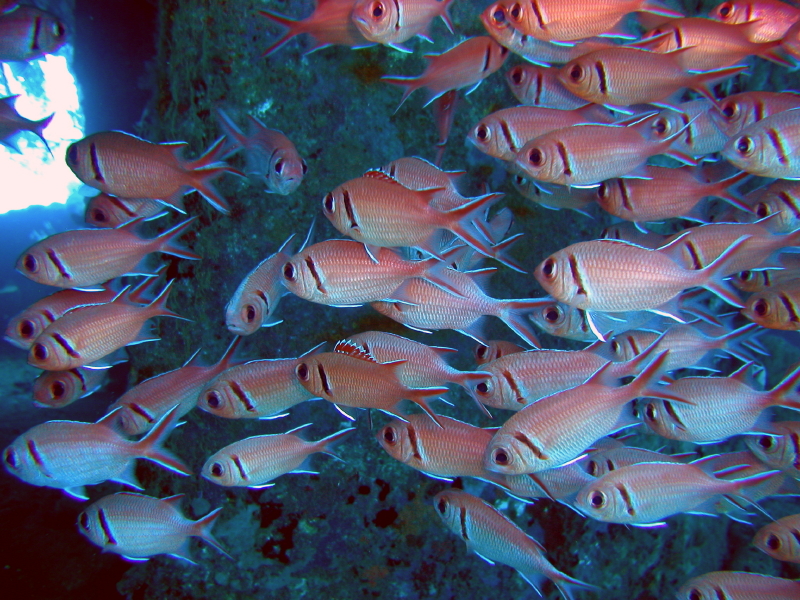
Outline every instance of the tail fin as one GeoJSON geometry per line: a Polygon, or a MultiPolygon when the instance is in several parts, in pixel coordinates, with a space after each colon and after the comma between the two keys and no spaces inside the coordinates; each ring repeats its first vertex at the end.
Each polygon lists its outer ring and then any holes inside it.
{"type": "Polygon", "coordinates": [[[526,318],[526,314],[531,311],[551,303],[553,299],[547,298],[540,298],[536,299],[529,299],[500,301],[501,305],[498,316],[510,328],[528,343],[535,348],[541,348],[541,345],[535,332],[531,324],[526,318]]]}
{"type": "Polygon", "coordinates": [[[218,210],[227,214],[230,210],[229,204],[220,195],[211,183],[212,180],[227,172],[245,177],[244,173],[220,161],[225,153],[225,137],[223,136],[214,142],[204,154],[194,161],[187,163],[185,167],[192,177],[192,186],[210,203],[218,210]]]}
{"type": "Polygon", "coordinates": [[[770,405],[781,406],[795,410],[800,410],[800,393],[795,389],[800,381],[800,364],[796,364],[794,369],[787,374],[783,380],[767,393],[770,399],[770,405]]]}
{"type": "Polygon", "coordinates": [[[487,256],[491,257],[516,270],[522,270],[514,262],[502,255],[501,251],[507,247],[511,242],[502,242],[498,245],[492,246],[482,239],[486,237],[474,223],[474,221],[482,222],[483,213],[505,195],[501,193],[490,193],[473,199],[457,207],[442,213],[443,219],[441,226],[452,232],[477,251],[487,256]]]}
{"type": "Polygon", "coordinates": [[[234,122],[221,108],[217,107],[215,111],[218,121],[226,137],[230,138],[233,142],[232,147],[225,150],[224,155],[226,157],[234,153],[243,147],[246,142],[246,138],[242,131],[237,126],[234,122]]]}
{"type": "Polygon", "coordinates": [[[235,359],[234,355],[243,338],[240,336],[235,336],[223,355],[213,368],[213,376],[214,376],[237,364],[241,364],[245,361],[235,359]]]}
{"type": "Polygon", "coordinates": [[[272,54],[285,44],[292,38],[300,34],[305,32],[301,21],[296,20],[270,11],[261,10],[257,13],[288,29],[286,33],[270,46],[262,53],[262,57],[266,57],[272,54]]]}
{"type": "Polygon", "coordinates": [[[161,418],[147,435],[134,444],[134,451],[136,456],[150,460],[182,475],[191,475],[192,471],[188,466],[170,451],[164,448],[162,444],[177,425],[177,420],[179,416],[178,409],[179,405],[176,405],[161,418]]]}
{"type": "Polygon", "coordinates": [[[144,308],[149,312],[148,318],[159,316],[167,316],[184,320],[191,321],[189,319],[182,317],[166,307],[166,305],[170,291],[175,280],[173,279],[168,282],[168,283],[155,299],[148,305],[144,308]]]}
{"type": "Polygon", "coordinates": [[[30,131],[37,135],[43,142],[51,155],[52,157],[53,155],[52,151],[47,141],[43,135],[43,131],[50,123],[54,117],[55,113],[54,113],[49,116],[39,121],[33,122],[30,131]]]}
{"type": "Polygon", "coordinates": [[[390,76],[382,76],[381,80],[391,84],[400,86],[404,88],[404,92],[399,104],[394,112],[395,114],[400,108],[409,96],[413,92],[423,86],[420,81],[420,77],[402,77],[398,76],[394,77],[390,76]]]}
{"type": "Polygon", "coordinates": [[[442,425],[436,414],[429,405],[428,399],[448,392],[450,390],[446,387],[433,387],[429,388],[412,388],[407,391],[406,397],[424,410],[439,427],[443,429],[442,425]]]}
{"type": "Polygon", "coordinates": [[[730,191],[730,187],[744,179],[751,174],[743,171],[732,176],[711,184],[712,192],[708,195],[713,195],[726,201],[733,206],[745,212],[752,213],[752,207],[747,204],[740,195],[734,192],[730,191]]]}
{"type": "Polygon", "coordinates": [[[315,452],[321,452],[329,455],[341,460],[339,456],[334,451],[334,447],[339,443],[351,435],[357,428],[348,428],[337,432],[336,432],[322,439],[315,443],[315,452]]]}
{"type": "Polygon", "coordinates": [[[693,77],[688,87],[690,87],[708,99],[716,108],[718,105],[718,101],[714,96],[713,92],[710,86],[722,80],[747,70],[748,66],[732,66],[714,70],[699,72],[693,72],[693,77]]]}
{"type": "Polygon", "coordinates": [[[199,260],[203,257],[185,248],[175,240],[183,234],[197,217],[192,217],[168,230],[152,240],[152,244],[155,250],[168,254],[191,260],[199,260]]]}
{"type": "Polygon", "coordinates": [[[190,535],[199,537],[208,543],[231,560],[233,559],[218,542],[212,534],[211,530],[224,507],[219,507],[193,523],[190,535]]]}
{"type": "Polygon", "coordinates": [[[740,252],[744,250],[743,246],[751,236],[746,235],[739,238],[734,242],[721,254],[713,261],[705,267],[693,272],[706,281],[701,281],[697,284],[712,292],[733,306],[739,308],[744,307],[735,288],[728,282],[723,279],[738,270],[735,268],[731,269],[729,265],[737,259],[740,252]]]}

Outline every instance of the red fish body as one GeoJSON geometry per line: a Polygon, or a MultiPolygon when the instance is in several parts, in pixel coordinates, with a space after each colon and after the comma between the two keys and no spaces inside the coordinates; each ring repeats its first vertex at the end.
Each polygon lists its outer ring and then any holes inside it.
{"type": "Polygon", "coordinates": [[[756,293],[749,297],[745,307],[741,312],[745,316],[763,327],[770,329],[790,331],[800,331],[800,281],[794,279],[756,293]]]}
{"type": "Polygon", "coordinates": [[[800,563],[800,515],[793,514],[766,525],[757,532],[753,540],[753,545],[775,559],[795,563],[800,563]]]}
{"type": "Polygon", "coordinates": [[[510,89],[521,104],[568,110],[578,108],[585,105],[585,101],[566,89],[558,77],[559,69],[526,64],[512,66],[506,73],[506,78],[510,89]]]}
{"type": "Polygon", "coordinates": [[[35,381],[33,388],[34,403],[38,406],[54,408],[62,408],[76,401],[97,391],[105,382],[108,374],[108,370],[101,370],[81,368],[64,371],[43,371],[35,381]]]}
{"type": "MultiPolygon", "coordinates": [[[[54,116],[54,114],[38,121],[29,120],[19,115],[14,107],[14,102],[18,96],[9,96],[4,98],[0,98],[0,143],[17,152],[20,152],[13,139],[16,134],[23,131],[29,131],[38,136],[49,150],[47,142],[43,135],[43,131],[50,123],[54,116]]],[[[2,16],[0,14],[0,27],[2,27],[2,16]]],[[[2,34],[0,34],[0,44],[2,44],[2,34]]]]}
{"type": "Polygon", "coordinates": [[[722,155],[736,167],[755,175],[785,179],[800,179],[800,108],[793,108],[767,117],[748,126],[729,139],[722,151],[722,155]]]}
{"type": "Polygon", "coordinates": [[[737,94],[733,94],[719,101],[717,110],[710,113],[711,117],[718,123],[723,133],[728,137],[735,136],[748,126],[769,116],[788,110],[800,107],[800,94],[792,92],[748,91],[737,94]]]}
{"type": "Polygon", "coordinates": [[[197,521],[186,519],[180,511],[180,504],[183,494],[161,499],[129,492],[122,492],[102,498],[83,511],[78,518],[78,530],[93,543],[102,548],[104,552],[112,552],[134,560],[145,559],[158,554],[167,554],[193,562],[189,553],[189,538],[196,535],[227,556],[210,531],[223,508],[218,508],[197,521]]]}
{"type": "MultiPolygon", "coordinates": [[[[115,228],[136,219],[152,220],[165,214],[165,206],[157,200],[143,199],[122,199],[104,193],[100,193],[88,200],[85,215],[85,220],[88,225],[103,228],[115,228]]],[[[183,206],[181,201],[179,208],[183,213],[183,206]]]]}
{"type": "Polygon", "coordinates": [[[184,248],[173,240],[185,232],[194,220],[194,217],[179,224],[155,238],[144,239],[134,233],[140,221],[133,221],[114,229],[76,230],[55,234],[28,248],[17,261],[17,270],[30,279],[39,283],[65,288],[87,287],[100,284],[118,276],[136,274],[152,274],[139,266],[145,256],[157,251],[189,259],[200,260],[200,256],[184,248]]]}
{"type": "Polygon", "coordinates": [[[719,3],[709,14],[710,18],[724,23],[731,24],[747,23],[753,21],[757,22],[757,26],[750,28],[747,33],[749,41],[760,43],[773,41],[782,39],[791,26],[800,19],[800,10],[796,7],[778,0],[730,0],[719,3]]]}
{"type": "Polygon", "coordinates": [[[67,33],[65,25],[54,15],[30,5],[19,5],[4,11],[0,11],[0,62],[7,61],[30,61],[58,51],[67,41],[67,33]]]}
{"type": "Polygon", "coordinates": [[[127,198],[155,199],[176,208],[181,206],[183,195],[192,190],[198,191],[212,206],[224,213],[229,212],[229,205],[214,188],[211,181],[225,172],[239,173],[220,160],[224,139],[220,139],[207,150],[205,154],[193,161],[185,160],[181,155],[187,144],[183,142],[156,144],[121,131],[108,131],[92,134],[70,145],[67,151],[67,164],[80,180],[90,186],[112,195],[127,198]]]}
{"type": "Polygon", "coordinates": [[[722,597],[732,600],[794,600],[800,596],[800,582],[788,579],[747,572],[717,571],[693,578],[684,584],[678,591],[676,596],[677,600],[715,600],[722,597]]]}
{"type": "Polygon", "coordinates": [[[406,49],[399,45],[416,35],[429,39],[429,24],[439,15],[452,33],[453,27],[447,10],[452,0],[400,0],[396,1],[378,0],[356,0],[352,12],[352,19],[361,34],[370,41],[388,45],[406,51],[406,49]]]}

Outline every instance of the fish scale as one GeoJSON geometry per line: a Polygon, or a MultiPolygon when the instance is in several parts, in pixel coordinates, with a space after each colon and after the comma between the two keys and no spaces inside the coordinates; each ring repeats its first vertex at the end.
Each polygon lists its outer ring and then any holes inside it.
{"type": "Polygon", "coordinates": [[[677,600],[715,600],[721,598],[728,598],[732,600],[794,600],[800,596],[800,582],[782,578],[746,572],[716,571],[693,578],[680,587],[676,596],[677,600]]]}

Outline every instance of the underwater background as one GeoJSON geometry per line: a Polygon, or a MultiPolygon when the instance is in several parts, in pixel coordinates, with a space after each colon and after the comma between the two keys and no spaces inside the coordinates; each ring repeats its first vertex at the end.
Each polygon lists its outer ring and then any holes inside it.
{"type": "MultiPolygon", "coordinates": [[[[25,353],[5,343],[0,349],[0,448],[34,425],[53,419],[96,421],[129,385],[182,365],[199,347],[207,365],[217,361],[233,338],[224,325],[225,306],[244,275],[294,233],[303,238],[315,217],[314,241],[341,237],[320,214],[321,199],[338,184],[402,156],[434,157],[438,132],[419,91],[395,113],[401,92],[379,79],[386,74],[415,75],[424,69],[423,53],[445,51],[467,37],[486,34],[477,16],[490,2],[455,0],[450,9],[457,34],[452,35],[438,18],[432,25],[433,44],[411,40],[412,55],[381,46],[357,50],[334,46],[305,55],[310,40],[300,35],[267,59],[260,55],[284,30],[256,14],[262,8],[301,19],[313,11],[313,0],[175,0],[86,2],[41,4],[70,21],[87,131],[121,129],[154,141],[187,141],[190,156],[197,156],[222,134],[212,111],[221,106],[240,123],[247,112],[287,134],[310,167],[301,187],[289,196],[267,195],[244,179],[224,177],[215,184],[233,208],[228,216],[217,212],[195,192],[185,197],[187,214],[199,217],[182,241],[204,258],[196,263],[162,255],[169,279],[177,279],[168,305],[191,322],[160,318],[155,325],[161,341],[129,347],[130,362],[113,368],[104,389],[63,409],[42,409],[32,405],[32,384],[39,371],[26,364],[25,353]]],[[[224,507],[213,534],[236,560],[230,560],[199,540],[191,542],[195,565],[163,555],[139,564],[102,552],[77,533],[76,518],[85,505],[55,489],[27,485],[0,471],[0,592],[16,599],[319,598],[536,598],[536,592],[509,567],[488,565],[443,527],[431,504],[434,495],[452,484],[430,478],[394,460],[380,448],[374,433],[389,419],[375,411],[372,428],[365,412],[358,417],[356,433],[338,448],[342,461],[316,455],[311,463],[320,475],[287,474],[269,489],[222,488],[198,476],[183,478],[140,460],[136,473],[149,496],[184,494],[183,512],[194,519],[219,506],[224,507]]],[[[594,522],[546,499],[527,506],[480,481],[454,482],[495,505],[547,547],[549,560],[559,569],[606,591],[576,591],[576,598],[666,600],[689,578],[713,570],[737,570],[799,578],[799,566],[773,560],[750,545],[753,534],[767,519],[758,513],[750,526],[727,519],[680,515],[669,518],[667,528],[646,529],[594,522]]],[[[460,102],[442,166],[467,171],[460,190],[469,197],[488,190],[508,193],[499,206],[509,206],[516,217],[512,233],[525,232],[510,254],[530,273],[542,258],[578,240],[596,239],[612,219],[592,205],[592,219],[570,211],[547,211],[516,194],[504,167],[465,142],[467,131],[489,112],[517,104],[502,75],[522,59],[512,55],[505,66],[460,102]]],[[[245,338],[236,355],[246,359],[296,357],[316,345],[367,330],[391,331],[431,345],[458,348],[453,366],[472,370],[474,341],[453,331],[413,332],[365,307],[341,309],[314,304],[290,295],[283,299],[276,315],[284,322],[245,338]]],[[[221,419],[199,410],[191,411],[166,444],[198,473],[208,456],[222,446],[252,435],[283,432],[309,422],[314,440],[348,424],[327,401],[298,404],[287,418],[271,421],[221,419]]],[[[80,227],[73,209],[37,207],[0,216],[0,283],[13,282],[19,290],[0,296],[2,323],[51,290],[30,282],[13,270],[16,258],[48,221],[56,231],[80,227]]],[[[724,95],[749,89],[798,90],[798,73],[752,58],[750,71],[725,84],[724,95]]],[[[765,333],[760,339],[768,349],[766,387],[772,387],[800,357],[797,334],[765,333]]],[[[499,268],[487,290],[495,298],[531,298],[545,295],[532,276],[499,268]]],[[[671,442],[637,430],[629,445],[703,454],[745,449],[741,438],[708,447],[671,442]]],[[[485,427],[492,426],[462,390],[451,390],[452,408],[437,404],[437,411],[485,427]]],[[[775,519],[798,511],[796,498],[761,502],[775,519]]],[[[667,2],[687,15],[706,14],[716,2],[667,2]]],[[[499,320],[489,319],[487,338],[518,341],[499,320]]],[[[182,220],[173,213],[142,228],[146,238],[182,220]]],[[[543,347],[577,349],[583,345],[541,334],[543,347]]],[[[91,501],[124,488],[108,482],[88,489],[91,501]]],[[[559,597],[549,581],[543,591],[548,599],[559,597]]],[[[721,360],[716,367],[730,373],[735,362],[721,360]]]]}

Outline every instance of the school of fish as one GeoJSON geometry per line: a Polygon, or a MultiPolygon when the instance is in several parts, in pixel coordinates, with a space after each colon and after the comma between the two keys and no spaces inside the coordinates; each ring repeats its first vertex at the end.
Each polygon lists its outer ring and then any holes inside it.
{"type": "MultiPolygon", "coordinates": [[[[162,445],[182,417],[196,408],[221,418],[278,419],[300,403],[322,398],[353,422],[363,409],[377,409],[392,419],[374,430],[377,444],[396,460],[431,477],[448,480],[469,477],[491,484],[515,500],[560,502],[588,519],[644,527],[669,526],[670,516],[687,513],[748,522],[765,518],[759,500],[775,496],[800,497],[800,422],[773,420],[772,407],[800,410],[800,364],[769,390],[759,389],[765,330],[800,331],[800,201],[800,93],[757,90],[725,95],[731,80],[764,59],[786,69],[800,63],[800,5],[776,0],[726,0],[705,16],[687,16],[661,0],[498,0],[479,15],[488,35],[463,39],[429,61],[422,75],[382,77],[402,89],[401,106],[421,87],[440,124],[436,164],[417,157],[400,157],[385,165],[366,165],[362,176],[342,182],[321,199],[319,210],[343,237],[319,241],[288,239],[244,278],[226,306],[224,320],[234,339],[215,365],[206,366],[192,357],[183,367],[141,381],[118,398],[99,422],[47,421],[23,433],[1,453],[5,470],[28,484],[56,488],[83,501],[87,487],[109,480],[140,491],[134,460],[147,459],[181,476],[200,476],[222,487],[267,488],[286,473],[317,473],[308,464],[313,453],[332,454],[356,429],[350,426],[309,441],[304,424],[280,433],[243,438],[209,454],[199,474],[162,445]],[[496,73],[512,54],[525,59],[506,71],[506,82],[521,104],[485,115],[470,131],[466,141],[503,168],[522,196],[545,208],[586,213],[595,203],[619,220],[598,239],[577,241],[526,268],[511,249],[519,237],[501,192],[462,196],[458,172],[439,168],[460,91],[468,94],[481,84],[503,86],[496,73]],[[286,294],[336,309],[369,304],[379,313],[419,332],[453,329],[477,341],[474,371],[456,370],[446,358],[456,351],[383,331],[354,331],[327,350],[321,344],[296,357],[244,361],[235,357],[242,338],[282,324],[275,311],[286,294]],[[626,446],[619,433],[637,425],[664,439],[707,445],[745,435],[747,452],[674,455],[626,446]],[[450,393],[453,383],[474,401],[476,415],[494,416],[495,427],[484,429],[439,413],[432,402],[450,393]],[[535,298],[494,298],[486,285],[498,268],[538,282],[545,294],[535,298]],[[496,316],[515,334],[514,341],[487,339],[484,320],[496,316]],[[581,350],[543,349],[537,332],[588,344],[581,350]],[[719,356],[739,364],[730,374],[721,374],[719,356]]],[[[288,136],[249,116],[216,109],[220,137],[196,159],[185,158],[186,142],[155,143],[121,131],[95,132],[69,146],[64,160],[81,181],[100,192],[87,202],[87,228],[61,232],[35,243],[17,258],[16,269],[31,280],[60,289],[13,317],[4,334],[42,372],[33,389],[37,406],[63,408],[103,386],[107,367],[125,360],[125,346],[159,340],[150,325],[156,317],[184,318],[167,306],[173,284],[150,258],[156,252],[201,262],[178,238],[201,227],[192,215],[149,240],[138,233],[144,220],[186,211],[182,196],[196,191],[225,219],[236,199],[222,197],[212,181],[227,174],[242,177],[268,194],[292,195],[313,172],[288,136]]],[[[258,15],[289,30],[264,51],[270,58],[295,35],[309,34],[312,51],[332,44],[357,49],[379,43],[404,53],[415,36],[429,40],[431,21],[440,17],[457,38],[446,0],[319,0],[313,13],[301,21],[264,10],[258,15]]],[[[192,561],[187,540],[194,535],[227,555],[210,531],[222,507],[193,522],[182,515],[180,495],[161,499],[125,490],[93,502],[78,517],[77,530],[102,549],[138,561],[163,553],[192,561]]],[[[581,582],[550,563],[541,544],[495,507],[457,485],[434,496],[433,507],[447,528],[483,559],[513,567],[538,593],[548,579],[565,599],[614,595],[602,581],[581,582]]],[[[0,61],[33,60],[62,46],[66,32],[55,16],[13,2],[0,9],[0,61]]],[[[694,600],[798,599],[800,582],[752,573],[721,571],[697,575],[675,591],[676,598],[694,600]]],[[[769,521],[754,534],[753,545],[777,560],[800,563],[800,514],[769,521]]],[[[50,117],[35,122],[16,114],[10,97],[0,99],[0,141],[13,147],[13,136],[29,130],[44,140],[50,117]]]]}

